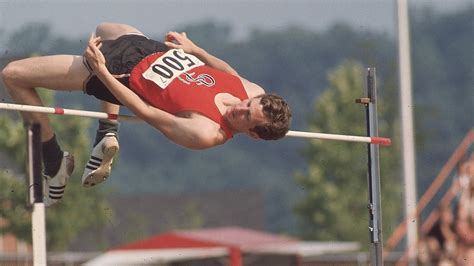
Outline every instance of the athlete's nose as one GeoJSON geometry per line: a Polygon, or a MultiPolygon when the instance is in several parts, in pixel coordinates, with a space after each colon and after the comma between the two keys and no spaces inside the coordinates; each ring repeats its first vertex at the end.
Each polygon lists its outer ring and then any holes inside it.
{"type": "Polygon", "coordinates": [[[236,112],[240,112],[244,110],[244,107],[239,105],[240,106],[236,106],[235,108],[236,112]]]}

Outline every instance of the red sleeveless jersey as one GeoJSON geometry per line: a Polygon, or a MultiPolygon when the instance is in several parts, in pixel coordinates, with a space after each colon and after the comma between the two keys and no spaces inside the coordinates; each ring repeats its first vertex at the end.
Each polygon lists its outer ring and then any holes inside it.
{"type": "Polygon", "coordinates": [[[248,96],[239,77],[217,70],[207,66],[196,57],[185,53],[181,50],[173,49],[166,52],[160,52],[152,54],[146,57],[141,61],[132,69],[129,81],[130,88],[146,102],[155,107],[173,114],[181,112],[195,112],[205,116],[219,124],[226,134],[227,138],[232,138],[232,133],[215,103],[215,96],[220,93],[228,93],[244,101],[248,96]]]}

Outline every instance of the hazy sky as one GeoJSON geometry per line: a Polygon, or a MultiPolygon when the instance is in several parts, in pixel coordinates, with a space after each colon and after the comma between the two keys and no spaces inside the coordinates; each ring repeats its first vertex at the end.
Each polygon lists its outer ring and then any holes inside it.
{"type": "MultiPolygon", "coordinates": [[[[270,29],[276,29],[291,24],[302,25],[310,29],[320,30],[337,21],[348,22],[356,28],[365,29],[375,29],[380,31],[391,32],[395,31],[395,0],[173,0],[62,0],[0,0],[0,30],[10,32],[19,28],[26,23],[37,21],[48,22],[53,25],[53,31],[71,37],[82,36],[93,31],[96,25],[103,21],[111,21],[132,24],[147,34],[154,35],[175,29],[177,26],[210,19],[229,23],[233,26],[235,34],[239,37],[246,35],[251,28],[270,29]]],[[[473,5],[473,0],[418,0],[410,2],[412,7],[429,6],[440,12],[447,12],[469,5],[473,5]]]]}

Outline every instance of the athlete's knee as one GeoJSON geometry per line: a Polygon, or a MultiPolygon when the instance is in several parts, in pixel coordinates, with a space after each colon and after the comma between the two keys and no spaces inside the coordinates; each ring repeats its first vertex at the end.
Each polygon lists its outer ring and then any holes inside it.
{"type": "Polygon", "coordinates": [[[115,23],[111,22],[103,22],[99,24],[98,24],[96,28],[96,35],[103,35],[116,34],[122,32],[126,32],[133,27],[126,24],[115,23]]]}
{"type": "Polygon", "coordinates": [[[139,30],[132,26],[125,24],[106,22],[104,22],[99,24],[96,28],[96,35],[101,37],[104,40],[112,40],[116,39],[125,34],[132,33],[138,34],[142,34],[139,30]]]}
{"type": "Polygon", "coordinates": [[[112,28],[115,23],[107,22],[103,22],[99,24],[98,24],[95,31],[97,36],[100,36],[108,31],[112,28]]]}
{"type": "Polygon", "coordinates": [[[13,61],[9,63],[8,63],[6,67],[2,70],[1,75],[3,81],[7,86],[8,89],[8,85],[19,81],[21,76],[24,71],[22,65],[17,61],[13,61]]]}

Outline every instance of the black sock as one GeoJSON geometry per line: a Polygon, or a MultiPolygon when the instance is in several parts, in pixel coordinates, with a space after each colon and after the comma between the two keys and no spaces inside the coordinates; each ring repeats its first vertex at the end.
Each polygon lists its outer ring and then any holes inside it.
{"type": "Polygon", "coordinates": [[[96,146],[104,137],[107,133],[117,133],[120,125],[118,121],[109,120],[105,119],[99,119],[99,127],[97,131],[96,132],[96,137],[93,146],[96,146]]]}
{"type": "Polygon", "coordinates": [[[42,143],[42,150],[44,170],[44,174],[48,176],[52,177],[56,175],[60,167],[62,161],[63,153],[56,139],[56,134],[51,139],[47,141],[42,143]]]}

